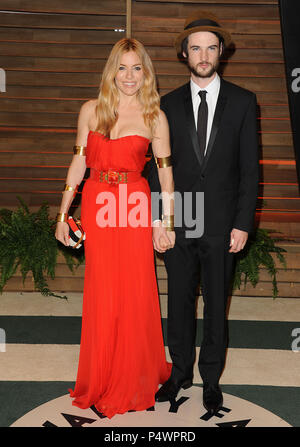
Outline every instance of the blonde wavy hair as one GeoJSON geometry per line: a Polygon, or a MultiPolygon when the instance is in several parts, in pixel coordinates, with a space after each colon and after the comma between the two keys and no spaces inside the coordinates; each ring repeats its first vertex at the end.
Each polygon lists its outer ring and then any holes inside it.
{"type": "Polygon", "coordinates": [[[97,101],[96,112],[97,124],[95,130],[108,137],[118,118],[119,91],[115,83],[115,77],[119,69],[120,64],[120,60],[123,54],[133,50],[140,59],[144,76],[144,81],[137,94],[137,96],[142,106],[145,125],[149,128],[153,137],[159,114],[160,106],[160,98],[157,89],[154,69],[151,60],[144,47],[138,40],[131,38],[123,38],[114,45],[109,56],[103,71],[99,89],[99,93],[97,101]]]}

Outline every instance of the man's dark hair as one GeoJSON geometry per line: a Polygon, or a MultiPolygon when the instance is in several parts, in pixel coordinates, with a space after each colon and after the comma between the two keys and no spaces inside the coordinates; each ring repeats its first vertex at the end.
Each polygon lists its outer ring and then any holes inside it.
{"type": "MultiPolygon", "coordinates": [[[[182,41],[181,46],[181,50],[182,54],[184,52],[187,56],[188,58],[188,45],[189,35],[182,41]]],[[[211,32],[217,36],[219,40],[219,44],[221,47],[221,44],[224,50],[224,38],[218,33],[213,31],[209,31],[211,32]]]]}

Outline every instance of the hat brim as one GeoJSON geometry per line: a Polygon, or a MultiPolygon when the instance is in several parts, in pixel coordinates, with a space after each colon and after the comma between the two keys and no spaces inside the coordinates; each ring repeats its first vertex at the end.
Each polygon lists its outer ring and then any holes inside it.
{"type": "Polygon", "coordinates": [[[225,47],[229,45],[232,40],[230,33],[224,29],[220,27],[201,25],[203,26],[195,26],[195,27],[184,30],[181,34],[179,34],[175,40],[174,45],[178,54],[182,54],[181,44],[184,39],[189,35],[193,33],[204,31],[207,31],[217,33],[223,37],[225,47]]]}

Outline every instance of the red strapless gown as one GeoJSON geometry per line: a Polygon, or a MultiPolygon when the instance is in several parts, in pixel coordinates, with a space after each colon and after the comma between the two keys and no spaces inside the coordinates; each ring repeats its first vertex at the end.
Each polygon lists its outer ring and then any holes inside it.
{"type": "MultiPolygon", "coordinates": [[[[88,408],[94,405],[98,411],[110,418],[117,413],[124,413],[130,410],[145,410],[155,404],[155,394],[159,385],[169,378],[171,371],[171,364],[166,362],[162,333],[158,293],[155,272],[152,239],[150,188],[145,178],[140,177],[138,181],[127,183],[127,198],[131,193],[143,192],[147,199],[148,225],[138,227],[118,225],[119,210],[118,201],[120,192],[118,186],[89,179],[85,183],[82,193],[81,221],[86,234],[85,249],[85,272],[79,364],[75,389],[70,391],[70,395],[75,398],[72,403],[81,408],[88,408]],[[108,202],[98,203],[101,191],[111,198],[111,192],[116,200],[116,226],[99,227],[96,221],[97,212],[108,202]]],[[[87,167],[103,170],[114,169],[120,171],[142,171],[146,162],[146,154],[150,140],[138,135],[133,135],[111,140],[96,132],[90,132],[88,136],[86,159],[87,167]]],[[[127,205],[127,214],[137,206],[137,202],[127,205]]]]}

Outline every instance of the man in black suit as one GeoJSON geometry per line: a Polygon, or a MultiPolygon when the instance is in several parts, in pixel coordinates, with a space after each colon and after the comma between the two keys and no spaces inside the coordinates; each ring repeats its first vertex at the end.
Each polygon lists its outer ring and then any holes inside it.
{"type": "MultiPolygon", "coordinates": [[[[178,53],[182,54],[186,60],[191,73],[191,81],[162,97],[161,106],[169,122],[175,190],[182,195],[182,226],[176,226],[176,198],[175,203],[175,220],[176,242],[174,248],[165,251],[164,260],[168,276],[168,345],[173,364],[171,377],[157,392],[155,401],[166,401],[176,397],[181,388],[187,388],[192,385],[195,350],[196,321],[195,316],[195,299],[199,276],[199,266],[201,266],[201,281],[204,306],[203,318],[204,330],[198,365],[203,384],[203,403],[208,412],[215,414],[223,403],[219,380],[224,367],[228,336],[226,326],[226,310],[228,293],[233,271],[234,254],[243,249],[253,225],[258,187],[258,150],[256,104],[256,97],[254,93],[226,81],[217,74],[220,56],[231,40],[230,34],[220,26],[216,17],[209,12],[200,11],[186,19],[184,31],[177,37],[175,44],[178,53]],[[196,231],[199,209],[200,193],[204,193],[204,230],[202,234],[196,231]],[[194,227],[190,228],[184,216],[188,212],[195,220],[194,227]],[[187,203],[186,196],[187,191],[192,195],[192,200],[187,203]]],[[[152,158],[148,181],[152,192],[160,192],[156,163],[152,158]]],[[[154,247],[159,251],[160,243],[163,239],[167,241],[167,234],[160,221],[153,228],[154,247]]]]}

